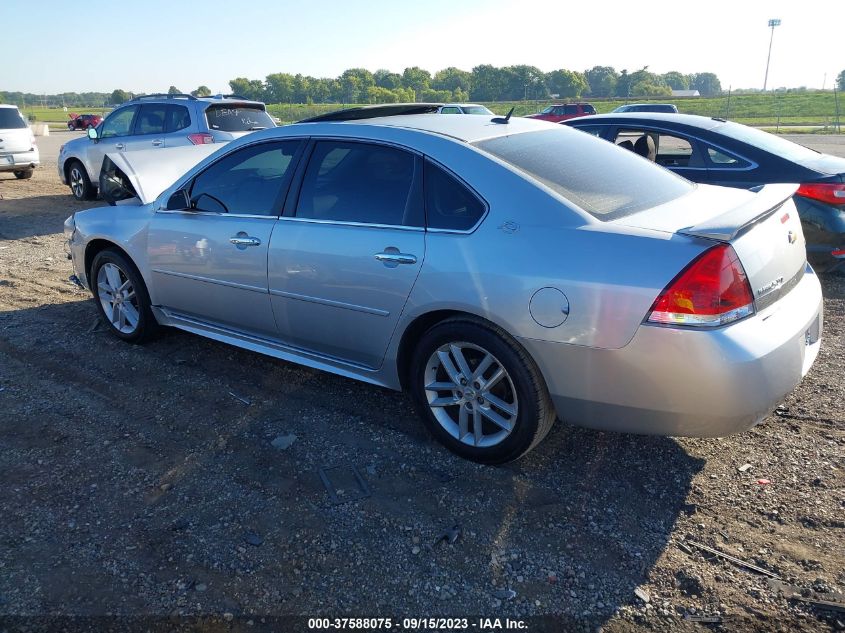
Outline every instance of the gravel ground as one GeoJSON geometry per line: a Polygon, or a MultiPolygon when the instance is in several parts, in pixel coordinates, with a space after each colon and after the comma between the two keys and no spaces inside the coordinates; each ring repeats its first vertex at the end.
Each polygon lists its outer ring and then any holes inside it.
{"type": "Polygon", "coordinates": [[[842,367],[845,320],[845,277],[824,278],[826,330],[822,351],[811,373],[766,421],[749,432],[723,439],[676,439],[604,433],[558,425],[540,447],[516,464],[494,469],[459,460],[428,439],[405,396],[173,331],[142,347],[123,344],[100,329],[90,297],[66,281],[71,271],[63,251],[61,224],[79,206],[47,164],[28,182],[0,175],[0,398],[0,630],[54,630],[46,616],[116,616],[117,620],[60,620],[62,626],[127,629],[130,615],[165,618],[169,630],[198,616],[204,630],[279,629],[279,616],[451,617],[468,617],[470,629],[485,631],[477,617],[526,618],[531,630],[844,630],[845,610],[812,603],[845,601],[845,484],[845,382],[842,367]],[[762,573],[706,552],[699,543],[757,567],[762,573]],[[337,503],[321,481],[320,469],[328,467],[337,503]]]}

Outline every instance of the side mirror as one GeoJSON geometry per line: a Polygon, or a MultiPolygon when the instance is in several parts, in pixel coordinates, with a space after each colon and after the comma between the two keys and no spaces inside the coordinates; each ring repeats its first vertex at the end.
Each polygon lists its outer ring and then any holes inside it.
{"type": "Polygon", "coordinates": [[[90,139],[94,140],[98,140],[98,136],[97,129],[93,127],[87,129],[87,135],[90,139]]]}
{"type": "Polygon", "coordinates": [[[190,197],[186,189],[180,189],[173,193],[168,200],[166,210],[191,210],[192,208],[190,197]]]}

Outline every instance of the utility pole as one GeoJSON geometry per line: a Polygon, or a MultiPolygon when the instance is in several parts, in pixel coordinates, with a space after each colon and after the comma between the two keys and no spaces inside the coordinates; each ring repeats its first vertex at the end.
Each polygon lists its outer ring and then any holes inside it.
{"type": "Polygon", "coordinates": [[[763,91],[766,91],[769,68],[773,37],[775,27],[780,26],[782,20],[778,19],[771,19],[768,21],[768,25],[771,29],[770,43],[769,45],[767,61],[766,70],[764,81],[763,91]]]}

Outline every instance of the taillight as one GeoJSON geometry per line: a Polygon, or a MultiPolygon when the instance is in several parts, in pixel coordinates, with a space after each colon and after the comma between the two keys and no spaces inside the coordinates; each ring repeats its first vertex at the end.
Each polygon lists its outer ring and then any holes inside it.
{"type": "Polygon", "coordinates": [[[845,205],[845,183],[802,183],[796,193],[798,195],[833,205],[845,205]]]}
{"type": "Polygon", "coordinates": [[[194,133],[188,135],[188,139],[195,145],[210,144],[214,143],[214,138],[211,134],[207,133],[194,133]]]}
{"type": "Polygon", "coordinates": [[[647,318],[648,323],[703,327],[721,326],[743,318],[754,313],[753,296],[745,271],[734,250],[730,245],[720,244],[706,251],[685,268],[663,291],[655,301],[647,318]]]}

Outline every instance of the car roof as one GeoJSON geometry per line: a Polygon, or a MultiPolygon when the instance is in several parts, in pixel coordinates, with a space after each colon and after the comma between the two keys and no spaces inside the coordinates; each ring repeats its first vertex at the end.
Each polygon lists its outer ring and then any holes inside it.
{"type": "Polygon", "coordinates": [[[623,124],[627,122],[645,124],[668,124],[678,127],[686,126],[700,129],[709,130],[722,126],[726,123],[725,119],[695,115],[674,113],[644,112],[620,112],[594,115],[590,117],[581,119],[573,119],[563,123],[577,128],[582,125],[609,124],[616,123],[623,124]]]}
{"type": "Polygon", "coordinates": [[[13,108],[17,109],[17,106],[13,104],[0,104],[0,108],[9,108],[9,109],[13,108]]]}
{"type": "Polygon", "coordinates": [[[524,132],[554,129],[557,124],[521,117],[511,117],[508,123],[495,123],[492,119],[503,119],[503,117],[487,117],[483,116],[463,117],[446,117],[436,114],[426,113],[378,117],[343,121],[322,122],[318,121],[306,121],[275,129],[287,129],[313,125],[330,126],[355,124],[408,129],[437,134],[468,143],[524,132]]]}

